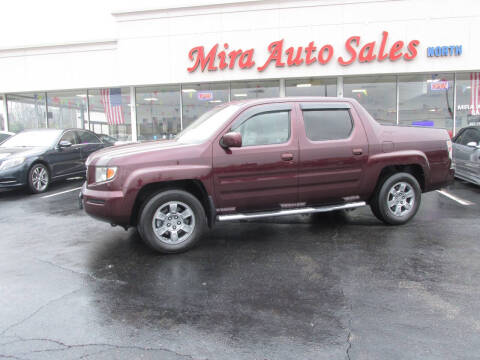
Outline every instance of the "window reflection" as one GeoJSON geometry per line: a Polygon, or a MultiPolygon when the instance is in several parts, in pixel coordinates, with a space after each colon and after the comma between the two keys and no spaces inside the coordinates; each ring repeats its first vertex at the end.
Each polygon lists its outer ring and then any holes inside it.
{"type": "Polygon", "coordinates": [[[146,87],[136,88],[136,104],[137,128],[138,140],[148,140],[171,139],[181,131],[180,114],[180,86],[155,86],[153,87],[146,87]]]}
{"type": "Polygon", "coordinates": [[[87,109],[86,100],[87,96],[86,89],[82,91],[48,92],[47,95],[47,109],[48,127],[51,128],[63,129],[70,128],[83,128],[87,126],[87,109]]]}
{"type": "Polygon", "coordinates": [[[424,126],[431,127],[444,128],[452,132],[453,128],[453,74],[418,74],[416,75],[405,75],[399,76],[399,123],[405,125],[424,126]]]}
{"type": "Polygon", "coordinates": [[[336,84],[337,82],[336,78],[318,79],[320,78],[307,78],[303,79],[290,79],[285,81],[285,88],[286,96],[322,96],[337,97],[337,88],[336,84]]]}
{"type": "Polygon", "coordinates": [[[228,83],[218,83],[216,84],[194,84],[182,85],[181,91],[183,114],[182,120],[183,124],[183,128],[185,128],[207,111],[223,103],[228,102],[228,83]]]}
{"type": "Polygon", "coordinates": [[[131,126],[130,103],[130,92],[129,88],[105,88],[101,89],[88,90],[89,113],[90,121],[90,130],[98,134],[103,134],[108,135],[120,141],[127,141],[131,140],[131,126]]]}
{"type": "Polygon", "coordinates": [[[9,131],[14,132],[18,132],[25,129],[44,128],[46,127],[46,112],[45,93],[24,93],[22,94],[15,94],[7,95],[9,131]]]}
{"type": "Polygon", "coordinates": [[[237,82],[231,82],[231,100],[253,99],[258,98],[262,98],[279,97],[280,93],[279,82],[277,79],[272,81],[259,81],[237,82]]]}
{"type": "Polygon", "coordinates": [[[469,73],[458,73],[456,77],[456,134],[462,128],[468,126],[480,126],[480,97],[474,95],[479,93],[480,87],[480,72],[471,72],[469,73]]]}
{"type": "Polygon", "coordinates": [[[373,118],[381,123],[388,124],[396,124],[396,76],[364,76],[360,77],[344,77],[344,97],[354,98],[363,105],[373,118]]]}

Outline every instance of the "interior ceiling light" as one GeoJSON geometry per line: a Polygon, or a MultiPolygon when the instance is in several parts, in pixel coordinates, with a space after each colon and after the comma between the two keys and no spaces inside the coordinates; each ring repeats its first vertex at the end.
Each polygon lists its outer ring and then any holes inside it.
{"type": "Polygon", "coordinates": [[[213,103],[220,103],[223,101],[219,100],[211,100],[208,102],[213,103]]]}
{"type": "Polygon", "coordinates": [[[145,101],[158,101],[158,98],[152,97],[148,97],[150,98],[144,98],[145,101]]]}
{"type": "Polygon", "coordinates": [[[310,87],[313,85],[310,83],[299,83],[301,84],[297,84],[296,87],[310,87]]]}
{"type": "Polygon", "coordinates": [[[195,89],[182,89],[182,92],[187,93],[192,93],[198,91],[195,89]]]}
{"type": "Polygon", "coordinates": [[[236,97],[247,97],[247,94],[245,93],[238,93],[236,94],[232,94],[236,97]]]}

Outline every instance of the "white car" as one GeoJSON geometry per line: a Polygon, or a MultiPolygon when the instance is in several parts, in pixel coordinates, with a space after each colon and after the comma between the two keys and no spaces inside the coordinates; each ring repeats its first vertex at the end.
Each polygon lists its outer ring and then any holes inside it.
{"type": "Polygon", "coordinates": [[[10,137],[16,134],[11,132],[0,131],[0,144],[10,137]]]}

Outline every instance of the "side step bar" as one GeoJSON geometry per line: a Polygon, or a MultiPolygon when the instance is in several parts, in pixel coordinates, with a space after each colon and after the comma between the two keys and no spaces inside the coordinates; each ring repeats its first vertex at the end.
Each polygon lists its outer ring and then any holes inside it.
{"type": "Polygon", "coordinates": [[[350,209],[366,206],[366,204],[363,200],[359,202],[355,202],[336,205],[332,205],[319,207],[309,207],[294,209],[289,209],[267,212],[260,212],[243,214],[239,213],[240,214],[217,215],[217,221],[227,221],[247,219],[251,219],[280,216],[293,215],[315,213],[328,212],[337,210],[350,209]]]}

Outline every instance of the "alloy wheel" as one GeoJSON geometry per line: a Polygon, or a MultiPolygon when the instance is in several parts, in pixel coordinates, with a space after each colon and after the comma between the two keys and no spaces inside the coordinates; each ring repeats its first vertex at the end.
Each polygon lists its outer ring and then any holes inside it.
{"type": "Polygon", "coordinates": [[[156,211],[153,217],[152,224],[154,233],[159,240],[167,244],[175,245],[183,242],[192,234],[195,228],[195,215],[191,208],[185,203],[177,201],[170,201],[160,206],[156,211]]]}
{"type": "Polygon", "coordinates": [[[35,168],[34,169],[31,176],[31,181],[33,186],[37,192],[41,192],[45,190],[47,188],[49,179],[48,178],[48,173],[46,169],[42,166],[39,166],[35,168]]]}
{"type": "Polygon", "coordinates": [[[411,212],[414,207],[415,199],[415,192],[413,187],[409,183],[405,182],[398,182],[393,185],[390,189],[387,196],[387,205],[390,213],[397,217],[403,217],[407,215],[411,212]]]}

